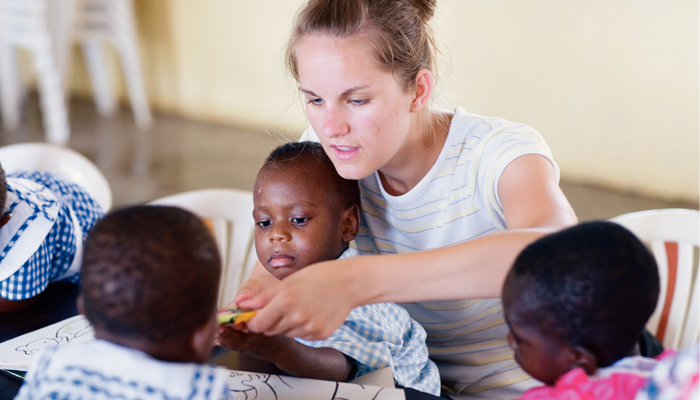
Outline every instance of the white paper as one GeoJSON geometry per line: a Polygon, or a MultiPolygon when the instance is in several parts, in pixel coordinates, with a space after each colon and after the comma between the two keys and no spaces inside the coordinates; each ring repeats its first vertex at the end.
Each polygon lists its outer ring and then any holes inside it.
{"type": "MultiPolygon", "coordinates": [[[[406,400],[403,390],[379,386],[386,379],[386,370],[368,374],[373,378],[366,381],[371,384],[348,383],[298,378],[259,373],[230,370],[228,382],[228,398],[232,400],[276,400],[280,399],[299,400],[406,400]]],[[[87,343],[94,340],[94,331],[91,324],[83,316],[79,315],[12,339],[0,344],[0,369],[7,369],[27,371],[32,361],[44,348],[72,344],[87,343]]]]}
{"type": "Polygon", "coordinates": [[[90,322],[81,315],[79,315],[26,334],[4,342],[0,344],[0,368],[27,371],[33,358],[45,348],[69,344],[82,343],[90,342],[94,340],[94,331],[90,322]]]}
{"type": "Polygon", "coordinates": [[[280,399],[291,400],[406,400],[403,390],[399,389],[339,382],[297,378],[267,374],[238,371],[230,371],[229,378],[227,382],[229,392],[227,398],[234,400],[276,400],[280,399]]]}

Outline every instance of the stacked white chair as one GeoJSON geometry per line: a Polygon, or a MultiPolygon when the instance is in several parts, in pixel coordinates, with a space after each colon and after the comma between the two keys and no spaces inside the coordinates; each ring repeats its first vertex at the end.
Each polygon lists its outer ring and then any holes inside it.
{"type": "Polygon", "coordinates": [[[133,10],[132,0],[76,0],[76,8],[73,41],[81,45],[85,58],[93,90],[93,95],[96,107],[99,113],[104,116],[111,116],[116,112],[117,104],[111,91],[107,71],[101,48],[103,44],[111,44],[118,54],[128,91],[133,114],[137,125],[140,129],[147,130],[152,126],[152,118],[149,108],[140,67],[140,62],[133,10]]]}
{"type": "Polygon", "coordinates": [[[138,127],[144,130],[151,129],[152,119],[141,74],[135,25],[131,0],[0,0],[0,86],[3,124],[7,130],[16,130],[20,125],[20,105],[24,96],[16,54],[18,49],[26,49],[31,53],[37,81],[46,138],[49,142],[66,144],[70,137],[66,97],[71,64],[72,45],[78,43],[83,50],[98,112],[104,116],[113,116],[117,109],[117,104],[111,91],[108,70],[101,51],[102,44],[111,44],[116,50],[124,73],[133,113],[138,127]]]}
{"type": "Polygon", "coordinates": [[[660,292],[657,306],[646,326],[649,331],[657,337],[664,347],[676,349],[688,346],[698,341],[700,337],[700,274],[698,274],[698,263],[693,260],[700,244],[700,214],[697,210],[677,209],[661,209],[642,211],[621,215],[610,220],[622,225],[638,236],[641,241],[649,245],[658,265],[660,280],[660,292]]]}
{"type": "Polygon", "coordinates": [[[8,130],[17,130],[20,125],[20,105],[25,91],[20,78],[18,61],[16,56],[19,49],[26,49],[32,57],[32,64],[37,76],[37,85],[44,126],[47,140],[54,143],[64,144],[68,142],[70,135],[65,96],[61,79],[61,69],[56,60],[64,53],[61,43],[54,43],[49,25],[48,8],[48,0],[0,0],[0,100],[4,127],[8,130]]]}

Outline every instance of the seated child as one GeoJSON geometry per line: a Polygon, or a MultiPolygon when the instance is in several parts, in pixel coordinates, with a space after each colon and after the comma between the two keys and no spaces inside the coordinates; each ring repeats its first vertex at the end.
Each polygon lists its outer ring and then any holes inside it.
{"type": "MultiPolygon", "coordinates": [[[[254,190],[255,245],[258,258],[264,267],[275,277],[282,279],[313,263],[357,255],[357,250],[348,246],[357,234],[360,221],[360,196],[357,182],[342,179],[319,143],[298,142],[282,145],[272,152],[257,175],[254,190]]],[[[344,325],[326,340],[315,341],[295,340],[282,335],[272,337],[245,332],[245,326],[220,327],[217,341],[224,347],[267,360],[289,374],[300,377],[341,381],[353,379],[365,373],[384,367],[392,367],[394,379],[399,385],[439,396],[440,384],[437,367],[429,358],[425,343],[426,333],[418,323],[410,318],[406,310],[393,303],[369,304],[353,309],[344,325]]]]}
{"type": "Polygon", "coordinates": [[[505,281],[503,289],[503,303],[505,316],[511,331],[507,339],[515,354],[515,359],[526,372],[548,386],[528,390],[521,399],[632,399],[648,377],[657,360],[632,355],[646,323],[655,308],[659,291],[659,279],[655,259],[642,243],[630,232],[619,225],[609,222],[596,221],[581,224],[542,238],[525,248],[517,258],[505,281]]]}
{"type": "Polygon", "coordinates": [[[59,346],[44,349],[29,371],[16,399],[154,399],[225,399],[227,371],[217,367],[203,365],[212,349],[216,325],[215,315],[219,277],[221,272],[220,259],[215,241],[202,221],[187,211],[173,207],[151,206],[135,206],[113,212],[97,223],[85,242],[83,265],[81,273],[82,289],[77,306],[94,327],[96,340],[87,344],[59,346]]]}
{"type": "Polygon", "coordinates": [[[13,311],[28,307],[38,299],[38,295],[44,291],[49,283],[60,280],[79,282],[80,256],[83,241],[97,220],[103,216],[103,211],[84,189],[77,185],[63,180],[47,172],[23,172],[7,176],[0,166],[0,233],[0,312],[13,311]]]}

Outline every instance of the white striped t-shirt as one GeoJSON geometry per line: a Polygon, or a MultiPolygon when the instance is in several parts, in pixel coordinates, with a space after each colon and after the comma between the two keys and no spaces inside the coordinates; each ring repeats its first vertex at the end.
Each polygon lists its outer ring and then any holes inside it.
{"type": "MultiPolygon", "coordinates": [[[[399,196],[392,196],[385,191],[376,172],[360,181],[362,201],[362,221],[356,245],[361,254],[393,254],[432,249],[459,243],[497,231],[507,229],[498,194],[498,181],[505,167],[516,158],[528,154],[539,154],[550,160],[559,179],[559,171],[543,138],[533,129],[523,124],[513,123],[502,119],[471,114],[456,108],[445,144],[436,162],[426,176],[411,191],[399,196]]],[[[500,299],[467,300],[435,301],[402,304],[413,318],[422,324],[428,334],[427,343],[431,357],[438,365],[444,388],[451,394],[476,395],[485,398],[505,398],[518,397],[525,389],[538,384],[519,368],[506,341],[508,329],[505,323],[500,299]]],[[[301,139],[319,140],[310,126],[301,139]]]]}

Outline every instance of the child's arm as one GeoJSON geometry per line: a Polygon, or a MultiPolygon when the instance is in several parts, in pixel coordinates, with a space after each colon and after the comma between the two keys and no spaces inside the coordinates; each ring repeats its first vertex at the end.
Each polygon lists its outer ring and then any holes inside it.
{"type": "Polygon", "coordinates": [[[9,300],[4,298],[0,298],[0,313],[9,312],[15,311],[27,308],[33,304],[38,300],[39,296],[38,295],[31,298],[23,300],[16,300],[18,301],[9,300]]]}
{"type": "Polygon", "coordinates": [[[291,338],[281,335],[269,337],[264,335],[251,332],[245,332],[244,323],[233,326],[220,326],[217,333],[217,344],[227,349],[268,361],[273,363],[280,369],[296,377],[346,382],[355,364],[354,360],[334,348],[314,348],[306,346],[291,338]]]}

